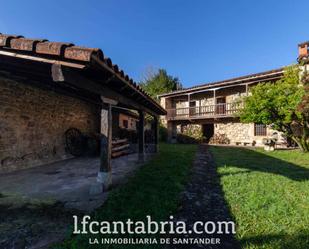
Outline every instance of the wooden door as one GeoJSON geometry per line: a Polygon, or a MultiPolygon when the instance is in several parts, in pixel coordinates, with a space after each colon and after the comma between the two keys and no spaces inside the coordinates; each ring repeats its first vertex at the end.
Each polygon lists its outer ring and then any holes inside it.
{"type": "Polygon", "coordinates": [[[226,113],[226,98],[224,97],[218,97],[216,100],[216,114],[217,114],[221,115],[226,113]]]}
{"type": "Polygon", "coordinates": [[[196,101],[190,101],[189,106],[190,107],[189,110],[190,116],[195,115],[196,115],[196,101]]]}

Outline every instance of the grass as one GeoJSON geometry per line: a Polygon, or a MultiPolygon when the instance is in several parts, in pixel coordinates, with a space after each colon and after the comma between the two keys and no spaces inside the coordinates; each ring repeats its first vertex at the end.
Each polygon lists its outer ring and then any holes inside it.
{"type": "MultiPolygon", "coordinates": [[[[180,193],[184,188],[184,185],[188,177],[190,168],[196,151],[197,145],[182,145],[160,144],[160,153],[153,159],[140,168],[134,176],[124,185],[112,191],[109,196],[107,202],[92,215],[93,220],[106,221],[125,221],[129,218],[132,220],[146,220],[146,215],[151,215],[152,220],[160,221],[165,220],[178,209],[180,193]]],[[[71,236],[60,245],[55,246],[55,248],[65,248],[69,249],[78,248],[89,248],[88,235],[80,236],[71,236]]],[[[123,248],[123,245],[105,245],[92,245],[91,248],[123,248]]],[[[144,248],[144,245],[127,246],[124,248],[144,248]]],[[[153,247],[147,246],[147,248],[156,248],[156,244],[153,247]]],[[[95,238],[101,238],[98,234],[95,238]]],[[[121,235],[116,236],[121,238],[121,235]]]]}
{"type": "Polygon", "coordinates": [[[305,249],[309,248],[309,154],[303,154],[298,151],[286,151],[280,150],[272,152],[265,152],[262,150],[254,150],[243,148],[221,147],[211,147],[211,151],[214,156],[217,166],[226,200],[237,224],[237,237],[243,248],[252,249],[258,248],[275,249],[291,248],[296,249],[305,249]]]}

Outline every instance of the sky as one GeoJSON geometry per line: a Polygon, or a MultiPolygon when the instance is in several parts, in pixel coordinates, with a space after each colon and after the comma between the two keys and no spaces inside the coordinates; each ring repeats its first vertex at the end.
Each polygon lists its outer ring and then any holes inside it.
{"type": "Polygon", "coordinates": [[[1,2],[0,29],[1,33],[22,35],[28,38],[43,38],[53,41],[71,42],[77,45],[101,48],[107,56],[137,82],[141,80],[143,76],[150,68],[154,69],[163,68],[171,75],[179,78],[185,88],[191,86],[274,69],[296,62],[297,56],[297,44],[309,40],[309,1],[287,0],[216,0],[106,0],[96,1],[92,0],[58,1],[37,1],[31,0],[23,1],[12,0],[1,2]]]}

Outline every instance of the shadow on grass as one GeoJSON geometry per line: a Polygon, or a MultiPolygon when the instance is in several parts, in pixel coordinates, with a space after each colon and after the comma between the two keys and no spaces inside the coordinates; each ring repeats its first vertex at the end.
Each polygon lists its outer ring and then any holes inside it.
{"type": "Polygon", "coordinates": [[[305,232],[300,232],[296,234],[287,235],[287,234],[264,235],[262,235],[241,239],[240,243],[241,243],[242,247],[246,247],[246,245],[253,245],[257,247],[257,248],[261,248],[267,244],[271,245],[275,244],[277,247],[275,248],[286,249],[296,248],[299,249],[308,249],[309,241],[308,232],[304,231],[305,232]]]}
{"type": "Polygon", "coordinates": [[[279,175],[284,176],[292,180],[299,181],[304,181],[309,180],[309,169],[298,165],[294,163],[288,162],[271,156],[272,151],[268,154],[262,153],[256,150],[247,148],[227,147],[215,146],[211,146],[220,152],[220,156],[217,161],[218,165],[226,165],[235,166],[238,168],[242,168],[246,169],[245,171],[235,172],[230,175],[236,174],[247,173],[251,171],[258,171],[262,172],[275,174],[279,175]],[[229,156],[233,154],[233,157],[229,156]]]}
{"type": "MultiPolygon", "coordinates": [[[[49,244],[64,238],[65,232],[69,223],[71,223],[72,215],[82,215],[74,210],[65,209],[63,203],[58,202],[49,204],[47,203],[23,203],[19,205],[10,203],[0,204],[0,224],[1,222],[0,231],[0,248],[33,248],[37,248],[36,245],[42,243],[46,246],[49,244]],[[51,242],[47,241],[51,239],[51,242]]],[[[48,247],[41,247],[46,248],[48,247]]]]}
{"type": "Polygon", "coordinates": [[[52,204],[42,203],[37,204],[29,203],[25,203],[21,205],[17,206],[12,204],[0,204],[0,216],[1,220],[12,219],[12,217],[25,216],[30,215],[43,216],[47,217],[51,219],[57,219],[63,217],[70,217],[74,214],[75,215],[82,215],[82,213],[76,210],[72,210],[68,209],[65,208],[63,203],[59,202],[57,202],[52,204]]]}

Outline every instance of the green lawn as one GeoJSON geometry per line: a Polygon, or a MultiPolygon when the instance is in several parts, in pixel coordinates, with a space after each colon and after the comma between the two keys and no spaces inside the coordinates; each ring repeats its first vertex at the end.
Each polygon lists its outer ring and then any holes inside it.
{"type": "MultiPolygon", "coordinates": [[[[160,153],[153,159],[147,163],[124,185],[112,191],[108,198],[107,202],[92,215],[93,220],[106,221],[125,221],[129,218],[132,220],[145,220],[146,215],[151,215],[153,221],[167,220],[169,216],[174,213],[179,205],[180,199],[180,192],[184,189],[184,185],[188,177],[190,168],[194,158],[197,147],[196,145],[184,145],[160,144],[160,153]]],[[[79,248],[83,249],[89,247],[88,242],[88,235],[83,236],[70,237],[60,245],[58,245],[54,248],[68,248],[66,249],[79,248]]],[[[123,245],[118,246],[107,246],[97,245],[90,248],[123,248],[123,245]]],[[[128,246],[125,248],[144,248],[144,246],[128,246]]],[[[156,246],[151,247],[149,246],[146,248],[156,248],[156,246]]],[[[100,238],[99,235],[94,237],[100,238]]]]}
{"type": "Polygon", "coordinates": [[[254,150],[242,148],[218,147],[212,146],[211,151],[214,156],[227,202],[236,221],[237,225],[237,236],[243,248],[265,248],[274,249],[278,248],[297,249],[309,249],[309,154],[303,154],[297,151],[285,151],[265,152],[261,150],[254,150]]]}

